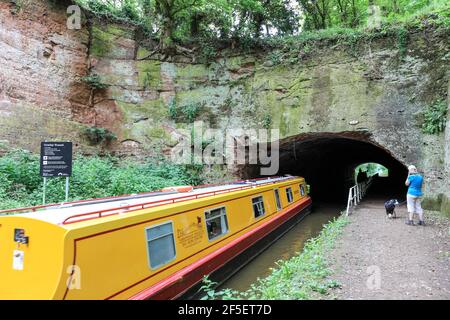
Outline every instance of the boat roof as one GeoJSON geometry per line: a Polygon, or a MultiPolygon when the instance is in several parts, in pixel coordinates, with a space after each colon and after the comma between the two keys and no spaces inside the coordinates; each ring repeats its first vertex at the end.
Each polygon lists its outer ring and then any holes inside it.
{"type": "Polygon", "coordinates": [[[184,201],[191,200],[213,196],[219,194],[242,190],[262,185],[285,181],[298,177],[289,176],[285,177],[268,178],[240,181],[227,184],[198,187],[188,192],[178,192],[174,191],[166,192],[156,192],[99,199],[67,203],[59,205],[52,205],[40,208],[36,212],[31,207],[29,211],[23,211],[20,216],[39,220],[58,225],[64,225],[126,212],[176,203],[184,201]]]}

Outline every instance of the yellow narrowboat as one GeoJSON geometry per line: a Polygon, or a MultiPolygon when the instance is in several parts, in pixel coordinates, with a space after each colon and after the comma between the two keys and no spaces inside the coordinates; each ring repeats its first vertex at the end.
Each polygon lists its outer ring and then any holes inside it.
{"type": "Polygon", "coordinates": [[[205,275],[210,275],[211,279],[221,283],[273,242],[309,212],[311,203],[304,178],[288,176],[249,180],[219,185],[171,188],[158,192],[74,202],[62,204],[2,211],[0,215],[0,299],[169,299],[195,297],[205,275]]]}

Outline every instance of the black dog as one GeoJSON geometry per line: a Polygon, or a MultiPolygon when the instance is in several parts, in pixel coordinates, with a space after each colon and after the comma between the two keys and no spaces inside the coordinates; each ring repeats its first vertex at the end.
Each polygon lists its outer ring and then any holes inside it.
{"type": "Polygon", "coordinates": [[[390,218],[396,218],[395,207],[400,204],[397,199],[393,199],[386,201],[385,204],[386,213],[389,219],[390,218]]]}

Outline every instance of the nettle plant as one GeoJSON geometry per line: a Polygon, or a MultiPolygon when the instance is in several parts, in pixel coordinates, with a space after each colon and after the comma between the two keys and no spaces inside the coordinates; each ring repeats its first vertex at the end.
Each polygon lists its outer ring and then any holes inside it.
{"type": "Polygon", "coordinates": [[[447,104],[445,100],[439,100],[428,107],[424,112],[424,122],[422,125],[422,129],[423,133],[432,134],[438,134],[444,131],[446,122],[447,114],[447,104]]]}

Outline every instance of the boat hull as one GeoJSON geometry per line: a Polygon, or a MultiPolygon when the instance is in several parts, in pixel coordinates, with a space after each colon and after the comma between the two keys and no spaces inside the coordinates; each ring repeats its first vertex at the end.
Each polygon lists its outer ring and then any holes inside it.
{"type": "MultiPolygon", "coordinates": [[[[233,276],[264,251],[273,244],[290,230],[311,212],[311,205],[304,209],[263,238],[259,240],[250,247],[233,259],[225,264],[218,270],[213,273],[207,278],[217,283],[216,287],[218,287],[233,276]]],[[[205,296],[205,292],[201,292],[200,289],[203,283],[200,283],[190,289],[178,299],[199,299],[205,296]]]]}
{"type": "Polygon", "coordinates": [[[255,229],[250,231],[216,251],[209,256],[202,259],[198,262],[179,272],[168,279],[132,297],[133,300],[153,299],[157,300],[178,299],[198,299],[205,294],[199,291],[202,284],[203,275],[209,275],[209,279],[217,283],[218,286],[228,279],[282,236],[293,227],[308,214],[310,214],[312,203],[309,197],[300,203],[294,205],[283,213],[271,219],[255,229]]]}

